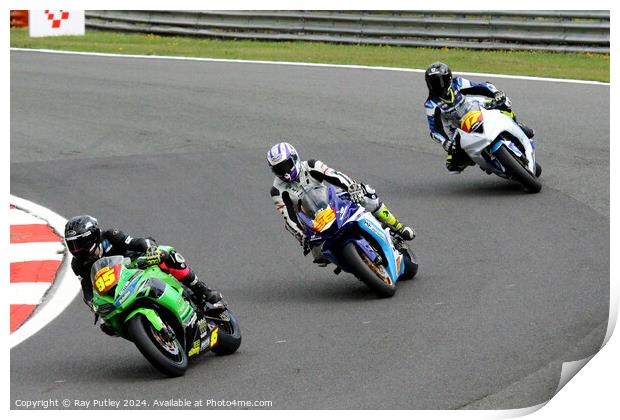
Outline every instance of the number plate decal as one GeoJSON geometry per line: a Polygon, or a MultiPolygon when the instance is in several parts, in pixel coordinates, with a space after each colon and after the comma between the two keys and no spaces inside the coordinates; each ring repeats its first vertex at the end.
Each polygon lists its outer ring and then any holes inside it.
{"type": "Polygon", "coordinates": [[[104,267],[96,273],[94,284],[95,289],[100,295],[108,291],[118,283],[120,275],[120,266],[118,265],[112,268],[108,267],[104,267]]]}
{"type": "Polygon", "coordinates": [[[330,207],[322,210],[317,213],[313,221],[313,226],[316,231],[321,232],[328,224],[334,220],[336,216],[334,210],[330,207]]]}

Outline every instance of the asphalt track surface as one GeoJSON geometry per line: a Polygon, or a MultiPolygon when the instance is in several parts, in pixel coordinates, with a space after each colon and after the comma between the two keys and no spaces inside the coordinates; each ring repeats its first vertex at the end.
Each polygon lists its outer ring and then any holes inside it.
{"type": "Polygon", "coordinates": [[[134,236],[153,235],[161,243],[174,244],[203,278],[223,292],[238,315],[243,329],[243,347],[229,357],[208,356],[192,365],[184,378],[163,379],[128,341],[107,337],[92,325],[92,316],[79,297],[43,330],[11,350],[11,401],[22,399],[162,399],[166,398],[272,400],[274,408],[344,408],[391,409],[517,408],[545,402],[555,391],[563,362],[587,357],[600,348],[607,324],[609,301],[609,86],[502,79],[491,80],[510,95],[521,118],[537,130],[537,154],[543,169],[543,192],[527,196],[515,185],[471,167],[459,177],[446,173],[443,151],[428,138],[424,111],[425,87],[422,74],[373,70],[56,55],[13,51],[11,55],[11,193],[43,205],[66,217],[86,213],[95,214],[103,225],[120,227],[134,236]],[[412,245],[421,263],[417,279],[400,283],[395,297],[379,301],[355,278],[312,265],[287,232],[268,195],[272,177],[264,159],[269,146],[283,138],[289,138],[305,159],[317,158],[373,186],[398,217],[416,226],[418,237],[412,245]]]}

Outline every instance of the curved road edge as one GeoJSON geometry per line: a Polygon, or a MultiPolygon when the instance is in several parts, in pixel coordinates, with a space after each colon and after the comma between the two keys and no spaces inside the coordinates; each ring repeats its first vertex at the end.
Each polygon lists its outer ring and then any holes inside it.
{"type": "MultiPolygon", "coordinates": [[[[96,56],[105,57],[142,59],[176,60],[187,61],[221,62],[234,63],[261,64],[289,66],[324,67],[365,70],[375,70],[401,72],[424,73],[425,69],[394,67],[364,65],[303,62],[275,61],[263,60],[232,59],[200,57],[172,56],[106,53],[97,52],[44,49],[10,47],[10,51],[31,52],[72,55],[96,56]]],[[[457,74],[467,76],[488,76],[507,79],[514,79],[540,81],[561,83],[585,84],[606,86],[610,87],[610,83],[588,80],[568,79],[544,77],[501,74],[489,73],[465,72],[458,71],[457,74]]]]}
{"type": "MultiPolygon", "coordinates": [[[[10,347],[13,348],[38,332],[63,312],[65,308],[69,305],[80,291],[80,285],[75,279],[69,268],[69,260],[65,254],[62,263],[56,274],[56,280],[45,296],[45,300],[22,326],[10,335],[10,347]]],[[[33,213],[47,220],[48,225],[61,235],[64,230],[64,226],[67,220],[51,210],[30,201],[11,195],[10,199],[12,203],[33,213]]]]}

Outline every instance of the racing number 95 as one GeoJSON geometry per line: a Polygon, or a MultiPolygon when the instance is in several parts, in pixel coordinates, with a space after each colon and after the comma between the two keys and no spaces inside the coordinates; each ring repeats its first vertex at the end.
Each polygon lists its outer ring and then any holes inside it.
{"type": "Polygon", "coordinates": [[[116,278],[114,270],[109,267],[105,267],[97,273],[95,282],[95,286],[96,290],[100,293],[104,292],[108,288],[115,283],[116,278]]]}

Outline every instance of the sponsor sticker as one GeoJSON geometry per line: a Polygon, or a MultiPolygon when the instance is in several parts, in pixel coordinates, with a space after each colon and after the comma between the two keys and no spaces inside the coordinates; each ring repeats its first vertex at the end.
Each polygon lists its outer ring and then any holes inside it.
{"type": "Polygon", "coordinates": [[[483,120],[481,111],[470,111],[461,119],[460,124],[460,129],[468,133],[475,130],[483,120]]]}
{"type": "Polygon", "coordinates": [[[368,228],[369,228],[375,233],[379,236],[383,236],[382,232],[381,232],[372,224],[369,221],[365,220],[364,222],[368,228]]]}
{"type": "Polygon", "coordinates": [[[192,347],[189,351],[187,355],[191,357],[192,356],[199,353],[200,349],[200,340],[195,340],[193,343],[192,347]]]}

